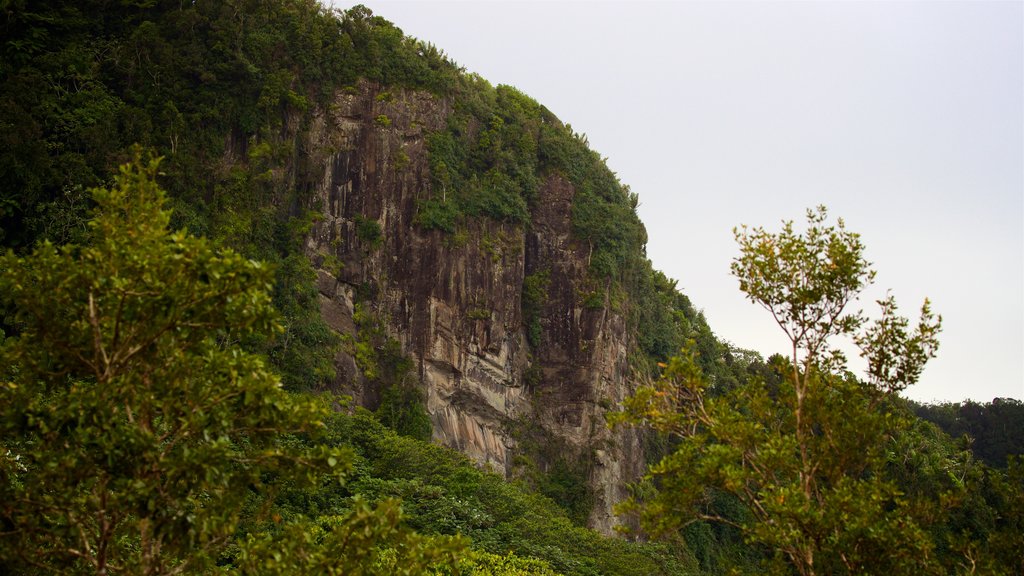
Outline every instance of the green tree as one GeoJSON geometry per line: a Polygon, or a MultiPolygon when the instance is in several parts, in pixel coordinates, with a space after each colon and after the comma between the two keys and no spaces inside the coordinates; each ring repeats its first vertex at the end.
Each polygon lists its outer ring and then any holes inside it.
{"type": "Polygon", "coordinates": [[[874,278],[858,235],[846,230],[842,221],[830,226],[825,208],[808,211],[806,231],[798,232],[786,221],[780,233],[742,227],[734,232],[741,251],[731,268],[748,298],[768,310],[791,342],[791,356],[780,365],[785,378],[770,384],[758,379],[721,395],[713,395],[692,351],[670,360],[657,383],[639,390],[612,422],[642,422],[680,438],[675,450],[649,470],[661,489],[648,502],[629,504],[653,532],[668,532],[697,521],[711,521],[734,526],[773,555],[772,566],[777,572],[802,574],[922,573],[936,568],[932,543],[922,525],[928,521],[928,504],[905,499],[896,484],[884,475],[887,445],[903,425],[901,413],[890,408],[889,397],[914,382],[936,349],[941,319],[933,316],[926,301],[915,329],[898,314],[891,295],[880,301],[881,316],[870,324],[849,306],[874,278]],[[840,336],[853,336],[867,362],[867,380],[862,382],[846,370],[846,360],[833,341],[840,336]],[[723,515],[712,505],[715,493],[734,495],[747,507],[748,515],[723,515]]]}
{"type": "Polygon", "coordinates": [[[24,258],[10,253],[0,258],[0,297],[17,331],[0,346],[0,570],[8,573],[171,574],[204,571],[233,549],[235,565],[244,572],[264,573],[271,564],[283,573],[393,573],[378,566],[384,550],[398,556],[412,574],[432,561],[451,563],[458,541],[426,541],[399,528],[400,510],[394,501],[373,508],[358,504],[322,527],[300,517],[274,529],[250,532],[240,544],[231,544],[245,512],[254,501],[272,503],[275,486],[316,486],[333,481],[350,468],[351,450],[286,440],[297,435],[317,435],[330,408],[323,401],[287,393],[261,357],[243,351],[236,343],[254,333],[280,330],[268,293],[274,276],[268,266],[226,250],[216,251],[207,240],[167,229],[171,213],[163,209],[164,195],[155,182],[158,160],[142,161],[137,153],[135,163],[122,166],[112,188],[92,190],[97,209],[89,225],[89,244],[57,247],[45,242],[24,258]]]}
{"type": "Polygon", "coordinates": [[[966,436],[970,438],[970,448],[977,457],[993,467],[1005,468],[1010,456],[1024,454],[1024,402],[1010,398],[996,398],[988,403],[979,403],[969,400],[962,403],[949,403],[930,405],[912,405],[913,411],[920,417],[939,425],[946,433],[955,438],[966,436]]]}
{"type": "Polygon", "coordinates": [[[988,543],[993,550],[993,555],[1003,561],[1003,568],[1007,574],[1024,574],[1024,557],[1020,554],[1024,546],[1024,457],[1019,455],[1008,458],[1006,471],[994,474],[994,485],[991,491],[994,497],[994,507],[998,512],[998,525],[988,543]]]}
{"type": "MultiPolygon", "coordinates": [[[[521,558],[510,552],[504,556],[483,552],[477,552],[459,562],[457,574],[464,574],[468,576],[561,576],[544,561],[532,558],[521,558]]],[[[450,572],[444,571],[437,574],[446,576],[450,572]]]]}

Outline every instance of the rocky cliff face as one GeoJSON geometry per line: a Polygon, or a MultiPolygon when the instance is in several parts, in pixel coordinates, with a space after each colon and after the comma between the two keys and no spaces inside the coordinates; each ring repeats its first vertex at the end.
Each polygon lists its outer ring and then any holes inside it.
{"type": "MultiPolygon", "coordinates": [[[[331,106],[315,113],[309,144],[315,188],[325,216],[310,233],[307,249],[318,267],[321,311],[333,330],[354,335],[356,300],[362,299],[416,365],[417,384],[426,396],[434,439],[506,474],[512,473],[512,457],[520,451],[511,423],[553,437],[586,462],[595,502],[589,521],[593,528],[609,533],[616,522],[610,507],[625,496],[624,485],[643,473],[642,451],[634,431],[608,431],[603,412],[633,389],[627,357],[631,342],[620,305],[585,297],[590,291],[588,247],[573,237],[570,219],[574,190],[568,180],[553,174],[543,181],[527,227],[473,217],[455,234],[415,226],[417,202],[446,192],[431,189],[426,143],[429,132],[444,128],[451,104],[427,93],[383,89],[365,81],[354,89],[337,94],[331,106]],[[523,290],[528,277],[543,279],[534,318],[524,319],[523,290]],[[527,320],[539,327],[539,333],[527,338],[527,320]],[[361,232],[379,225],[380,238],[361,232]]],[[[338,387],[353,395],[358,402],[373,408],[380,394],[361,374],[355,358],[345,350],[337,356],[338,387]]]]}

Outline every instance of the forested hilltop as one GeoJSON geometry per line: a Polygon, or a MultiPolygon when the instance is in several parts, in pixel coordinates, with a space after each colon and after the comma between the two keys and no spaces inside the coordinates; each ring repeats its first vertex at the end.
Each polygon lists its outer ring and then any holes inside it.
{"type": "Polygon", "coordinates": [[[856,236],[813,209],[804,228],[741,230],[734,273],[751,299],[792,317],[793,358],[765,358],[717,340],[699,310],[645,256],[646,233],[635,212],[638,200],[581,137],[540,104],[510,86],[492,86],[362,6],[336,13],[311,0],[57,2],[4,2],[0,92],[0,238],[7,252],[0,267],[0,573],[506,574],[933,573],[1024,573],[1024,469],[1020,461],[1019,402],[1003,400],[983,408],[910,406],[898,396],[934,353],[941,322],[926,307],[915,325],[899,317],[892,302],[874,324],[842,310],[871,275],[856,236]],[[862,380],[827,350],[829,338],[856,334],[873,367],[862,380]]]}

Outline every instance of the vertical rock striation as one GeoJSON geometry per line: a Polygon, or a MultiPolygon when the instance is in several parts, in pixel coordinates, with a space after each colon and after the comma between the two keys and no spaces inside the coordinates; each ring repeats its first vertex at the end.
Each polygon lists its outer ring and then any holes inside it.
{"type": "MultiPolygon", "coordinates": [[[[592,527],[609,533],[616,522],[610,507],[625,496],[624,485],[642,474],[643,464],[638,438],[632,431],[609,432],[603,413],[633,389],[628,355],[632,341],[620,306],[587,298],[590,248],[573,237],[571,219],[574,188],[563,176],[549,175],[542,183],[527,227],[473,217],[455,234],[420,228],[414,222],[418,202],[447,192],[431,189],[426,136],[446,126],[450,103],[424,92],[384,89],[364,81],[354,89],[339,93],[329,108],[315,112],[308,146],[314,185],[325,217],[313,226],[307,248],[318,269],[322,314],[333,329],[343,334],[354,334],[356,300],[364,300],[415,363],[436,440],[509,475],[517,446],[510,422],[540,429],[562,442],[586,462],[595,503],[589,521],[592,527]],[[544,297],[538,304],[539,339],[527,338],[522,301],[526,276],[540,274],[546,279],[544,297]],[[378,240],[360,232],[374,221],[382,233],[378,240]]],[[[365,406],[374,407],[380,396],[360,374],[355,358],[343,351],[337,356],[338,386],[365,406]]]]}

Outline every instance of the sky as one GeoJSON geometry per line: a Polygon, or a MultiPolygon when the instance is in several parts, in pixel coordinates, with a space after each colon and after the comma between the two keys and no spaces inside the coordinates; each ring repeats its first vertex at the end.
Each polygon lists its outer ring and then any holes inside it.
{"type": "Polygon", "coordinates": [[[783,220],[803,221],[805,209],[822,204],[860,235],[878,277],[856,307],[873,317],[877,300],[891,290],[905,315],[915,318],[926,296],[944,320],[938,354],[906,396],[924,402],[1024,398],[1024,2],[947,1],[739,2],[456,2],[364,0],[364,4],[412,36],[435,44],[466,70],[524,91],[588,138],[590,145],[640,198],[639,214],[649,233],[647,252],[655,267],[676,280],[721,340],[765,354],[787,351],[787,341],[766,311],[745,299],[728,267],[738,253],[732,230],[741,223],[777,231],[783,220]]]}

